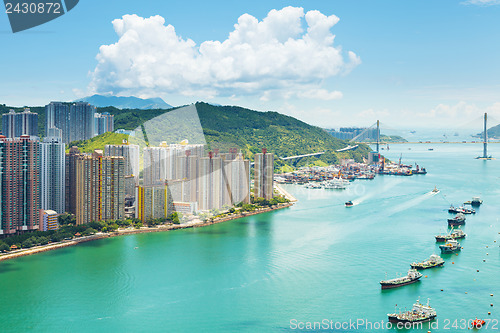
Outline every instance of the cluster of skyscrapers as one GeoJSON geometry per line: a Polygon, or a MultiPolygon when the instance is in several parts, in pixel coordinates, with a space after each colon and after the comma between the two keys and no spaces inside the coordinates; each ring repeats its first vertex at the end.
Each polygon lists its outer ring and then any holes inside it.
{"type": "MultiPolygon", "coordinates": [[[[11,111],[2,115],[2,135],[0,135],[0,235],[10,234],[39,229],[52,229],[57,228],[57,215],[69,211],[66,203],[69,191],[67,182],[65,144],[71,141],[89,139],[95,135],[95,107],[87,103],[65,103],[51,102],[46,108],[45,137],[40,141],[39,137],[38,114],[32,112],[27,108],[22,112],[11,111]]],[[[72,208],[76,208],[75,202],[72,208]]]]}
{"type": "MultiPolygon", "coordinates": [[[[95,113],[95,108],[87,103],[65,103],[53,102],[46,106],[46,118],[45,137],[40,141],[37,135],[38,114],[26,110],[20,113],[11,112],[2,116],[2,129],[6,135],[0,135],[0,235],[19,233],[34,230],[49,230],[57,228],[57,215],[67,212],[76,215],[77,225],[94,221],[119,219],[135,217],[145,222],[150,219],[165,218],[175,211],[186,213],[217,210],[240,203],[250,203],[251,192],[250,163],[235,147],[224,154],[217,149],[207,152],[203,144],[190,144],[186,141],[179,144],[168,144],[164,141],[157,147],[140,147],[125,141],[120,145],[106,145],[104,150],[95,150],[92,154],[81,153],[77,147],[72,147],[65,153],[66,144],[73,141],[89,139],[103,130],[113,129],[113,115],[95,113]]],[[[273,155],[264,151],[255,155],[254,186],[254,197],[273,198],[273,155]]]]}

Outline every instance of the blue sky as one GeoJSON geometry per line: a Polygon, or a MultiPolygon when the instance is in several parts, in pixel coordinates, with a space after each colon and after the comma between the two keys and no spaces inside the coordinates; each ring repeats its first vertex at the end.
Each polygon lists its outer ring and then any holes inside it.
{"type": "Polygon", "coordinates": [[[6,13],[0,14],[1,61],[0,103],[14,106],[43,105],[52,100],[72,100],[94,92],[149,97],[158,96],[174,106],[202,100],[214,103],[239,105],[259,110],[277,110],[319,126],[334,127],[344,125],[370,125],[377,119],[395,126],[442,126],[443,122],[463,123],[487,111],[500,120],[500,67],[498,63],[500,52],[500,6],[497,1],[477,0],[466,3],[460,0],[376,1],[372,0],[314,1],[263,1],[245,2],[223,1],[108,1],[80,0],[78,6],[65,15],[42,26],[12,35],[6,13]],[[275,34],[281,44],[258,38],[248,52],[240,49],[248,41],[238,37],[221,46],[206,41],[226,41],[241,16],[247,13],[242,23],[262,22],[274,10],[279,11],[274,22],[238,30],[265,35],[275,34]],[[318,43],[318,53],[311,50],[311,44],[301,49],[301,43],[285,44],[287,38],[300,42],[307,39],[307,17],[314,18],[323,28],[312,44],[318,43]],[[137,36],[136,44],[117,35],[112,20],[122,19],[125,37],[137,36]],[[114,56],[99,50],[100,46],[119,42],[114,56]],[[211,51],[202,59],[196,56],[202,43],[211,51]],[[173,37],[162,28],[168,24],[176,28],[173,37]],[[122,67],[129,63],[137,64],[134,72],[122,67]],[[325,42],[328,32],[335,36],[333,43],[325,42]],[[155,15],[161,16],[165,21],[149,20],[155,15]],[[288,19],[301,24],[283,23],[283,19],[288,19]],[[327,21],[334,25],[324,30],[327,21]],[[137,17],[121,18],[134,13],[137,17]],[[98,54],[104,63],[98,65],[98,54]],[[181,43],[174,43],[173,39],[180,38],[181,43]]]}

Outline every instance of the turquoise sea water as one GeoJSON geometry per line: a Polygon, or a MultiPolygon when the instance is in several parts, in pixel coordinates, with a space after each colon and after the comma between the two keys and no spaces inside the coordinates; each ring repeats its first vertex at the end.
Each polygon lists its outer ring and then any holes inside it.
{"type": "MultiPolygon", "coordinates": [[[[321,321],[345,322],[361,320],[380,324],[395,307],[410,308],[419,296],[423,302],[428,298],[439,314],[433,332],[464,332],[462,320],[479,318],[498,320],[500,303],[499,251],[500,239],[500,160],[484,161],[472,159],[482,151],[479,145],[457,145],[432,145],[433,151],[426,145],[392,145],[386,156],[396,161],[402,152],[405,164],[417,162],[429,171],[428,175],[408,177],[380,176],[371,181],[355,181],[346,191],[305,189],[300,186],[287,185],[286,189],[300,200],[291,208],[203,228],[161,233],[134,235],[98,241],[41,254],[0,262],[0,332],[296,332],[295,323],[321,321]],[[422,271],[428,277],[415,284],[387,291],[380,291],[379,280],[405,273],[412,261],[426,259],[433,253],[440,253],[433,236],[447,230],[447,209],[450,203],[457,205],[478,194],[485,200],[475,216],[467,216],[467,224],[462,228],[469,236],[461,242],[464,248],[459,255],[445,255],[445,267],[422,271]],[[343,202],[353,199],[358,205],[345,209],[343,202]],[[430,193],[435,185],[442,191],[437,196],[430,193]],[[458,328],[452,327],[456,319],[458,328]]],[[[376,324],[372,328],[362,325],[337,331],[392,332],[396,329],[378,329],[376,324]]],[[[491,154],[500,158],[500,145],[490,145],[491,154]]],[[[492,322],[488,330],[497,332],[500,328],[492,322]]],[[[404,331],[428,332],[428,325],[421,329],[404,331]]],[[[334,331],[317,329],[301,331],[334,331]]]]}

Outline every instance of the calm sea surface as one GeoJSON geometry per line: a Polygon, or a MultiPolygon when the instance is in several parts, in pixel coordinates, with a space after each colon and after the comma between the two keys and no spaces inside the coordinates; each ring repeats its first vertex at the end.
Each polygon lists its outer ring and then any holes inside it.
{"type": "MultiPolygon", "coordinates": [[[[410,308],[418,297],[425,302],[428,298],[439,314],[433,332],[465,332],[462,320],[479,318],[497,320],[500,316],[500,262],[499,257],[500,233],[500,160],[482,161],[473,158],[481,153],[481,145],[456,144],[428,146],[430,145],[392,145],[386,156],[396,161],[401,155],[405,164],[417,162],[428,169],[428,175],[408,177],[380,176],[371,181],[356,180],[348,190],[316,190],[290,185],[285,188],[300,200],[291,208],[203,228],[161,233],[134,235],[98,241],[41,254],[0,262],[0,332],[284,332],[297,331],[295,323],[331,321],[335,324],[358,320],[372,323],[336,331],[394,332],[396,329],[378,328],[396,308],[410,308]],[[451,203],[457,205],[478,194],[485,200],[476,215],[468,216],[464,231],[469,235],[461,242],[464,248],[458,255],[445,255],[445,267],[422,271],[427,277],[417,284],[381,292],[379,280],[406,273],[412,261],[425,259],[439,251],[433,236],[447,230],[447,209],[451,203]],[[353,200],[357,205],[345,209],[343,202],[353,200]],[[430,193],[435,185],[442,191],[437,196],[430,193]]],[[[500,143],[489,146],[492,154],[500,158],[500,143]]],[[[500,326],[492,321],[488,330],[500,332],[500,326]]],[[[428,332],[428,323],[423,328],[404,332],[428,332]]]]}

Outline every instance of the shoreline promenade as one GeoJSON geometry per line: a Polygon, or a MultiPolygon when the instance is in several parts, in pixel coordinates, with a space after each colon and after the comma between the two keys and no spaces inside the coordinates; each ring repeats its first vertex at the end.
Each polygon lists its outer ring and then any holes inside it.
{"type": "Polygon", "coordinates": [[[285,197],[293,199],[293,202],[285,203],[270,207],[258,209],[250,212],[244,212],[213,220],[204,222],[198,219],[177,225],[173,224],[165,225],[161,225],[154,227],[142,227],[138,229],[129,228],[125,229],[118,229],[118,231],[109,233],[99,233],[89,236],[75,238],[71,240],[66,240],[61,242],[38,246],[26,249],[22,249],[6,253],[0,253],[0,261],[3,261],[53,250],[76,245],[87,242],[102,239],[120,236],[156,232],[162,232],[182,229],[203,227],[255,215],[269,212],[290,207],[297,201],[294,197],[286,193],[285,197]]]}

